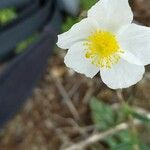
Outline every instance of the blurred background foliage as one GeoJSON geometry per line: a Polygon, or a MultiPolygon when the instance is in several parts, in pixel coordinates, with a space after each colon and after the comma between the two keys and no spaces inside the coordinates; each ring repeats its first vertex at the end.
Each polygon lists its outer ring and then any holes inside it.
{"type": "MultiPolygon", "coordinates": [[[[111,105],[107,102],[105,102],[105,96],[101,96],[101,98],[100,99],[98,95],[96,99],[96,97],[90,97],[87,108],[85,109],[88,109],[88,114],[85,115],[89,115],[91,121],[89,121],[94,127],[94,131],[97,132],[102,132],[112,128],[119,124],[123,122],[128,122],[132,117],[132,120],[138,119],[137,120],[142,122],[143,127],[136,128],[136,135],[131,128],[116,133],[106,138],[100,143],[101,142],[94,144],[88,148],[91,150],[109,149],[112,150],[149,150],[150,148],[150,136],[149,132],[150,128],[150,122],[149,118],[135,111],[132,107],[127,104],[123,104],[117,109],[113,109],[111,105]],[[133,147],[136,145],[137,149],[133,147]]],[[[63,32],[68,30],[72,25],[80,20],[84,16],[86,16],[86,10],[87,10],[98,0],[81,0],[81,13],[79,18],[69,17],[68,16],[62,28],[63,32]]],[[[1,132],[0,144],[3,145],[1,141],[4,141],[1,139],[4,139],[5,143],[10,144],[11,146],[16,144],[18,142],[11,144],[12,136],[16,133],[15,129],[16,131],[19,125],[20,129],[18,135],[23,129],[22,130],[18,123],[17,125],[17,121],[14,121],[14,124],[10,123],[10,128],[8,124],[8,130],[6,127],[6,131],[1,132]],[[7,137],[10,135],[11,135],[11,137],[7,137]],[[10,133],[7,132],[11,131],[10,133]]],[[[16,18],[17,16],[16,10],[13,8],[8,9],[0,10],[0,22],[1,26],[2,26],[10,22],[11,20],[16,18]]],[[[38,33],[34,33],[33,36],[30,37],[26,40],[19,44],[17,48],[16,49],[16,53],[20,53],[38,37],[38,33]]],[[[56,66],[50,67],[51,70],[50,75],[54,74],[59,76],[59,72],[60,74],[65,70],[61,70],[57,65],[61,62],[57,59],[52,59],[53,62],[56,62],[56,66]]],[[[39,93],[42,92],[38,89],[39,90],[38,95],[37,92],[34,96],[35,97],[40,98],[39,93]]],[[[113,91],[109,90],[109,92],[107,91],[108,97],[109,93],[112,95],[113,91]]],[[[57,140],[52,139],[55,141],[50,141],[58,144],[57,140]]],[[[44,88],[44,96],[47,90],[48,89],[44,88]]],[[[47,139],[49,137],[46,132],[41,135],[46,134],[47,139]]],[[[27,117],[31,118],[28,115],[21,115],[27,117]]],[[[53,87],[48,90],[56,89],[54,87],[53,87]]],[[[30,116],[32,116],[32,112],[28,111],[30,112],[30,116]]],[[[11,148],[6,148],[7,150],[11,150],[11,148]]],[[[42,88],[44,84],[43,82],[41,86],[42,88]]],[[[41,128],[39,132],[43,132],[41,128]]],[[[42,111],[39,104],[40,111],[42,111]]],[[[57,150],[58,148],[54,149],[53,147],[53,150],[57,150]]],[[[21,116],[18,116],[17,120],[21,116]]],[[[80,126],[83,126],[82,122],[80,126]]],[[[73,79],[70,79],[70,83],[71,81],[73,79]]],[[[37,106],[34,106],[34,110],[35,108],[37,106]]],[[[60,106],[57,106],[57,110],[58,108],[60,106]]],[[[40,113],[36,110],[37,112],[35,113],[40,113]]],[[[33,149],[30,146],[31,150],[33,149]]],[[[63,63],[63,67],[64,69],[64,65],[63,63]]],[[[48,86],[46,83],[46,87],[48,86]]],[[[34,136],[35,138],[36,140],[36,136],[34,136]]],[[[5,147],[8,147],[5,145],[4,143],[5,147]]],[[[47,148],[43,149],[47,150],[47,148]]],[[[63,79],[66,80],[66,78],[63,79]]],[[[61,125],[56,125],[59,126],[61,125]]]]}
{"type": "Polygon", "coordinates": [[[81,2],[81,10],[84,10],[82,13],[80,17],[75,19],[76,18],[71,17],[67,17],[66,21],[63,26],[62,29],[63,33],[64,32],[71,28],[71,26],[79,21],[82,17],[82,15],[83,13],[83,16],[85,16],[85,12],[97,2],[99,0],[80,0],[81,2]]]}
{"type": "Polygon", "coordinates": [[[8,23],[12,20],[16,18],[17,16],[16,10],[13,8],[7,8],[5,9],[1,9],[0,12],[0,24],[3,25],[7,24],[8,23]]]}

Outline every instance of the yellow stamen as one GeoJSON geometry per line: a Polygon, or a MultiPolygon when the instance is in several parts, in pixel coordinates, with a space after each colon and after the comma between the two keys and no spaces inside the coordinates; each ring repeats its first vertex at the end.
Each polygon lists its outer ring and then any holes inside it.
{"type": "Polygon", "coordinates": [[[118,63],[118,62],[120,59],[119,53],[123,53],[123,52],[120,48],[119,44],[116,38],[112,33],[105,31],[96,31],[95,33],[88,37],[86,42],[84,43],[86,47],[86,53],[85,57],[88,59],[91,59],[92,64],[96,65],[97,67],[106,68],[111,68],[112,65],[118,63]]]}

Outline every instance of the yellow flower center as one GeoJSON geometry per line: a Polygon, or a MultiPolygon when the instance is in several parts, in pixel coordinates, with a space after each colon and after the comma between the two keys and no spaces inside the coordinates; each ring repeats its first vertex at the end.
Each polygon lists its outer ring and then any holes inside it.
{"type": "Polygon", "coordinates": [[[86,47],[86,53],[85,57],[88,59],[91,59],[92,64],[96,65],[97,67],[106,68],[111,68],[112,65],[118,63],[118,62],[120,59],[119,53],[123,53],[123,52],[120,48],[119,44],[116,38],[112,33],[105,31],[96,31],[96,32],[92,34],[92,35],[88,37],[86,42],[84,43],[86,47]]]}

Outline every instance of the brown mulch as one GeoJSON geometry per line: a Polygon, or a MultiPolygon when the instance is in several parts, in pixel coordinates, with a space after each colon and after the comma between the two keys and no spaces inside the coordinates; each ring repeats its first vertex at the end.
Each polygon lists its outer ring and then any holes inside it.
{"type": "MultiPolygon", "coordinates": [[[[103,84],[98,76],[93,79],[88,79],[81,75],[77,74],[73,71],[67,69],[63,62],[64,53],[62,50],[59,54],[55,54],[50,58],[47,69],[42,79],[39,83],[32,96],[26,103],[20,111],[6,126],[0,133],[0,149],[5,150],[58,150],[64,146],[71,143],[79,140],[85,137],[93,131],[93,128],[90,126],[93,124],[91,119],[89,106],[88,104],[91,97],[96,97],[100,99],[109,104],[112,104],[118,102],[118,98],[116,92],[108,88],[103,84]],[[75,108],[72,112],[72,103],[75,108]]],[[[150,73],[147,71],[143,80],[135,86],[132,87],[124,91],[124,95],[128,97],[132,95],[134,98],[133,104],[149,110],[150,110],[150,73]]],[[[134,0],[132,7],[134,11],[135,16],[135,20],[145,25],[150,26],[150,0],[134,0]]],[[[148,66],[146,70],[149,70],[148,66]]]]}

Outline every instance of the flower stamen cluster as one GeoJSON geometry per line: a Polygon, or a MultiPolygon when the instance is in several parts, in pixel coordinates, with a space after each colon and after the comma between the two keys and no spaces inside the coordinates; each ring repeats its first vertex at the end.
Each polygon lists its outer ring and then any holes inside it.
{"type": "Polygon", "coordinates": [[[111,68],[111,66],[115,64],[119,61],[121,57],[120,57],[119,53],[123,53],[123,50],[121,50],[118,42],[115,36],[111,33],[107,31],[97,31],[90,36],[89,36],[84,44],[86,47],[86,52],[85,56],[86,58],[91,60],[92,64],[96,65],[97,67],[106,68],[111,68]]]}

